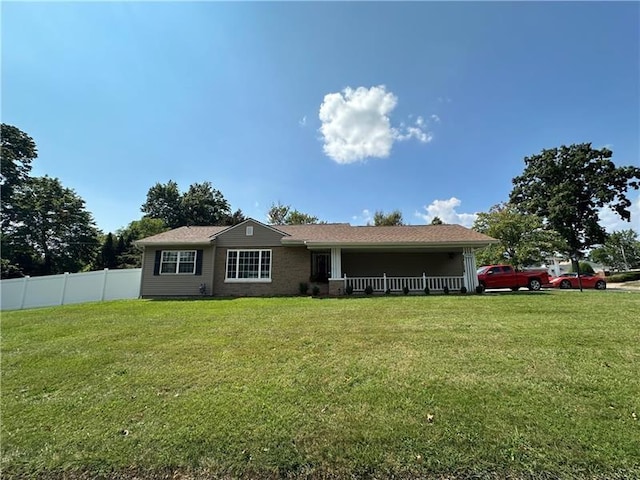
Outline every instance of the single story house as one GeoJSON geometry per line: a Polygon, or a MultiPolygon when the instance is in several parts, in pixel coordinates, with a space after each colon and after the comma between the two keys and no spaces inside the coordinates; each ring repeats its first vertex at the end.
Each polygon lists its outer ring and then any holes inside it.
{"type": "Polygon", "coordinates": [[[459,225],[381,226],[353,226],[346,224],[266,225],[250,218],[234,226],[184,226],[135,242],[144,249],[141,286],[141,297],[236,296],[298,295],[301,283],[319,286],[322,294],[343,295],[349,285],[357,293],[371,286],[375,292],[400,291],[406,286],[412,291],[423,291],[427,286],[433,291],[441,291],[446,287],[456,292],[464,286],[471,292],[477,285],[474,249],[497,242],[492,238],[459,225]]]}

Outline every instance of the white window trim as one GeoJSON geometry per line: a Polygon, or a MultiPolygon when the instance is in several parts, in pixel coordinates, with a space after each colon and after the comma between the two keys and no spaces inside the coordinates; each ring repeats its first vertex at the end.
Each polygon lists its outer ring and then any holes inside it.
{"type": "Polygon", "coordinates": [[[225,283],[271,283],[272,266],[273,254],[271,249],[228,249],[226,254],[225,271],[225,283]],[[229,278],[228,275],[229,256],[231,252],[237,252],[236,258],[235,273],[238,274],[239,268],[240,252],[260,252],[258,263],[258,275],[261,275],[261,270],[262,252],[269,252],[269,278],[229,278]]]}
{"type": "MultiPolygon", "coordinates": [[[[197,255],[198,255],[196,250],[163,250],[161,253],[160,263],[159,270],[159,275],[195,275],[196,271],[197,259],[197,255]],[[180,272],[180,261],[181,253],[194,253],[193,272],[180,272]],[[164,263],[175,263],[173,262],[164,262],[164,252],[177,252],[176,267],[175,272],[163,272],[163,267],[162,269],[164,263]]],[[[192,263],[190,262],[183,262],[186,263],[192,263]]]]}

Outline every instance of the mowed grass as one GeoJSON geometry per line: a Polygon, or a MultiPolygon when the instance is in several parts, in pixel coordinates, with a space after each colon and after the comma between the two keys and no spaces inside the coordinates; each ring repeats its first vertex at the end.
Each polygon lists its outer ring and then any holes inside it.
{"type": "Polygon", "coordinates": [[[290,298],[175,301],[124,301],[2,313],[2,418],[1,443],[3,478],[39,476],[43,478],[143,477],[196,477],[417,478],[640,478],[640,292],[563,292],[327,299],[290,298]]]}

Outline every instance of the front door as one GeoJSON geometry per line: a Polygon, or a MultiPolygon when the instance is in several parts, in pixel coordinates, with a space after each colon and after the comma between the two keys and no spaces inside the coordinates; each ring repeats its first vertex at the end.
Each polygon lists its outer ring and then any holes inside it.
{"type": "Polygon", "coordinates": [[[330,276],[331,271],[331,267],[330,252],[312,252],[311,259],[312,259],[311,274],[311,280],[316,282],[320,282],[327,283],[330,276]]]}

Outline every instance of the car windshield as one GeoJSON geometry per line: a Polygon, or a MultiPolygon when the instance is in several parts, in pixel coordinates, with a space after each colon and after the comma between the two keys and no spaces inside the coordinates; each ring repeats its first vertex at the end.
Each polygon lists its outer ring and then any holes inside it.
{"type": "Polygon", "coordinates": [[[484,273],[491,267],[485,266],[484,267],[480,267],[477,271],[478,276],[479,275],[484,273]]]}

